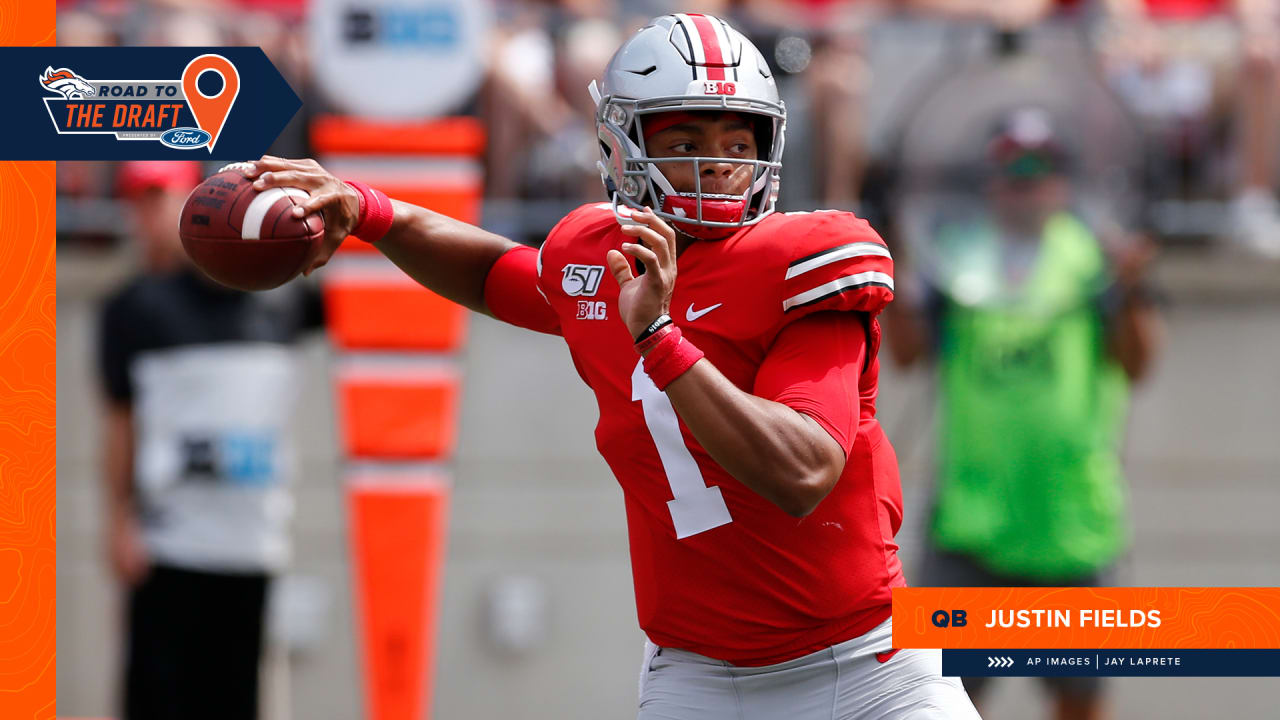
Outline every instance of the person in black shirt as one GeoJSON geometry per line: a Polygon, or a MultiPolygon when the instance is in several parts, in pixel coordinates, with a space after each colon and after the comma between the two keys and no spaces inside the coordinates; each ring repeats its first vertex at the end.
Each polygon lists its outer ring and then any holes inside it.
{"type": "Polygon", "coordinates": [[[265,598],[271,576],[284,568],[289,560],[288,522],[293,510],[289,485],[296,465],[289,431],[297,395],[298,368],[292,344],[303,330],[320,324],[319,300],[296,284],[266,293],[244,293],[219,286],[188,263],[177,233],[177,218],[186,196],[201,178],[197,162],[133,162],[122,164],[118,188],[131,209],[138,240],[142,243],[144,271],[107,300],[100,320],[99,363],[105,397],[105,467],[108,553],[114,573],[128,592],[124,701],[125,720],[160,718],[256,718],[265,598]]]}

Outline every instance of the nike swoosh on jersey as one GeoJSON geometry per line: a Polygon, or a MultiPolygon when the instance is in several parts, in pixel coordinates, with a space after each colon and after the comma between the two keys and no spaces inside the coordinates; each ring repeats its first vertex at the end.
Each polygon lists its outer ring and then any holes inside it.
{"type": "Polygon", "coordinates": [[[686,311],[686,320],[690,322],[694,321],[706,314],[720,307],[722,303],[715,304],[700,310],[695,311],[693,302],[691,303],[686,311]]]}

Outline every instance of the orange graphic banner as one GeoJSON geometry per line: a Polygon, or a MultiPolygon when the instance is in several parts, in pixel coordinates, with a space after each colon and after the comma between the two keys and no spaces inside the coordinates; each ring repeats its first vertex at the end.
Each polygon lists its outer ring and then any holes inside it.
{"type": "Polygon", "coordinates": [[[894,648],[1053,649],[1257,649],[1280,648],[1280,588],[898,588],[893,591],[893,644],[894,648]]]}
{"type": "MultiPolygon", "coordinates": [[[[0,162],[0,379],[3,383],[0,404],[0,628],[0,719],[51,720],[55,715],[56,675],[55,441],[55,329],[56,307],[55,252],[55,168],[52,162],[0,162]]],[[[0,46],[52,46],[55,39],[55,2],[5,2],[0,9],[0,46]]]]}

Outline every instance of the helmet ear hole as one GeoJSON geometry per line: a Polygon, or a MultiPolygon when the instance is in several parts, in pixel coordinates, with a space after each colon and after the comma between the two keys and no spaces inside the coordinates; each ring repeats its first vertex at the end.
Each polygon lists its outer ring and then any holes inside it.
{"type": "Polygon", "coordinates": [[[624,165],[627,154],[620,139],[611,131],[602,127],[598,134],[602,161],[601,166],[602,174],[613,186],[611,193],[622,188],[624,179],[624,165]]]}

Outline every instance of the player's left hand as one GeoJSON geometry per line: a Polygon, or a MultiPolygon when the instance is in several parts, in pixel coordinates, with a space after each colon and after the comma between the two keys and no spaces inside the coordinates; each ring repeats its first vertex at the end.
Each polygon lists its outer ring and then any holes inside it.
{"type": "Polygon", "coordinates": [[[674,230],[647,207],[642,211],[633,212],[631,218],[635,222],[621,227],[623,234],[636,238],[637,242],[622,244],[621,250],[610,249],[605,260],[620,288],[618,312],[634,338],[662,314],[668,313],[676,276],[676,238],[674,230]],[[646,272],[638,277],[634,276],[626,254],[644,263],[646,272]]]}

